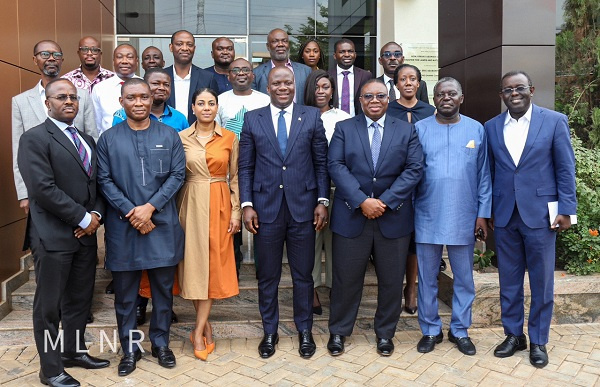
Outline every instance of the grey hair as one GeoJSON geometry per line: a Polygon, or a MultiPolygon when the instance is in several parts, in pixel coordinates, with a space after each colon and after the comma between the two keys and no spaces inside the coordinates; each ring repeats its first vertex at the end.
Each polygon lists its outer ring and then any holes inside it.
{"type": "Polygon", "coordinates": [[[462,87],[459,81],[454,78],[450,77],[444,77],[440,79],[439,79],[436,83],[433,90],[435,95],[438,87],[441,83],[450,82],[454,83],[460,95],[463,95],[462,87]]]}

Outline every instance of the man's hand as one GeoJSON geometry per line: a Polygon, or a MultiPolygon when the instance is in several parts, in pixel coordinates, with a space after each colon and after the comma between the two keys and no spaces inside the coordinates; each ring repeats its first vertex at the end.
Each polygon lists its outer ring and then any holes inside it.
{"type": "Polygon", "coordinates": [[[83,229],[81,227],[77,227],[75,231],[74,232],[76,238],[80,238],[86,235],[92,235],[96,232],[100,225],[100,219],[98,215],[92,211],[91,216],[92,220],[91,221],[87,228],[83,229]]]}
{"type": "Polygon", "coordinates": [[[241,231],[241,221],[236,219],[230,219],[229,227],[228,229],[228,233],[237,233],[241,231]]]}
{"type": "Polygon", "coordinates": [[[29,201],[28,199],[24,199],[19,201],[19,207],[23,209],[26,215],[28,215],[29,211],[29,201]]]}
{"type": "Polygon", "coordinates": [[[138,228],[138,231],[143,235],[145,235],[151,232],[156,227],[154,223],[150,220],[149,221],[138,228]]]}
{"type": "Polygon", "coordinates": [[[251,206],[247,206],[243,208],[243,214],[242,218],[246,229],[253,234],[257,234],[259,226],[258,216],[255,210],[251,206]]]}
{"type": "Polygon", "coordinates": [[[314,213],[314,219],[313,223],[315,226],[315,230],[318,231],[322,230],[327,224],[328,222],[328,211],[326,207],[322,204],[318,204],[315,208],[314,213]]]}
{"type": "Polygon", "coordinates": [[[478,217],[476,221],[475,229],[474,234],[475,232],[475,236],[478,240],[485,241],[487,237],[487,223],[488,223],[486,219],[478,217]],[[482,237],[479,236],[479,230],[481,229],[483,233],[482,237]]]}
{"type": "Polygon", "coordinates": [[[494,221],[493,217],[492,217],[487,220],[487,224],[488,228],[492,230],[493,232],[494,228],[494,221]]]}
{"type": "Polygon", "coordinates": [[[360,207],[364,216],[365,216],[369,219],[374,219],[380,216],[384,213],[387,206],[380,200],[372,198],[368,198],[360,204],[360,207]]]}
{"type": "Polygon", "coordinates": [[[559,232],[565,231],[571,227],[571,221],[570,216],[566,215],[557,215],[554,221],[551,226],[552,230],[559,232]]]}
{"type": "Polygon", "coordinates": [[[131,225],[138,230],[147,223],[149,222],[152,215],[156,208],[150,203],[146,203],[146,204],[139,206],[133,208],[129,213],[125,215],[127,219],[128,218],[131,225]]]}

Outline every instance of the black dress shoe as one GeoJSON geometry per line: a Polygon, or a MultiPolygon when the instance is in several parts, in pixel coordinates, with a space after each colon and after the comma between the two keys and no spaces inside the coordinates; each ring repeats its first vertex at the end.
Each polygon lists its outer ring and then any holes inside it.
{"type": "Polygon", "coordinates": [[[435,344],[441,343],[443,339],[443,334],[441,331],[437,336],[429,335],[424,335],[419,341],[417,345],[417,351],[421,353],[426,353],[431,352],[435,348],[435,344]]]}
{"type": "Polygon", "coordinates": [[[279,340],[278,332],[273,334],[264,334],[263,338],[258,347],[259,355],[263,358],[268,358],[272,356],[275,352],[275,346],[279,340]]]}
{"type": "Polygon", "coordinates": [[[176,364],[176,360],[174,355],[171,349],[166,346],[161,347],[152,347],[151,352],[153,357],[158,357],[158,364],[163,367],[168,368],[173,368],[176,364]]]}
{"type": "Polygon", "coordinates": [[[377,353],[378,353],[382,356],[391,356],[394,351],[394,345],[392,339],[377,338],[377,353]]]}
{"type": "Polygon", "coordinates": [[[111,279],[111,282],[106,286],[105,290],[105,294],[114,294],[113,282],[111,279]]]}
{"type": "Polygon", "coordinates": [[[82,355],[73,357],[62,357],[63,366],[66,368],[75,367],[80,367],[86,369],[99,369],[107,367],[111,364],[108,360],[97,358],[87,354],[82,355]]]}
{"type": "Polygon", "coordinates": [[[136,316],[137,326],[139,326],[143,325],[146,321],[146,306],[142,306],[138,305],[136,308],[136,316]]]}
{"type": "Polygon", "coordinates": [[[517,336],[509,334],[501,344],[497,346],[494,352],[494,356],[501,358],[509,357],[513,355],[516,351],[521,350],[525,350],[527,347],[527,340],[525,335],[517,336]]]}
{"type": "Polygon", "coordinates": [[[179,321],[178,317],[172,309],[171,323],[178,323],[179,321]]]}
{"type": "Polygon", "coordinates": [[[476,349],[474,345],[469,337],[455,337],[449,330],[448,335],[448,340],[452,343],[456,344],[460,352],[466,355],[472,356],[476,354],[476,349]]]}
{"type": "Polygon", "coordinates": [[[126,376],[133,372],[136,368],[136,362],[140,360],[142,356],[141,351],[137,350],[139,351],[132,352],[123,356],[118,366],[118,376],[126,376]]]}
{"type": "Polygon", "coordinates": [[[327,348],[329,352],[332,356],[336,356],[341,355],[344,351],[344,345],[345,337],[341,335],[334,334],[330,334],[330,336],[329,340],[327,344],[327,348]]]}
{"type": "Polygon", "coordinates": [[[548,356],[547,351],[545,345],[541,345],[530,343],[530,362],[533,366],[537,368],[541,368],[545,367],[548,363],[548,356]]]}
{"type": "Polygon", "coordinates": [[[440,271],[445,271],[447,267],[447,266],[446,262],[445,262],[442,257],[440,264],[440,271]]]}
{"type": "Polygon", "coordinates": [[[304,330],[298,334],[299,340],[299,353],[301,357],[305,358],[309,358],[313,356],[316,350],[316,345],[313,338],[311,330],[306,329],[308,330],[304,330]]]}
{"type": "Polygon", "coordinates": [[[45,377],[41,370],[40,370],[39,374],[40,382],[45,385],[56,387],[69,387],[80,386],[80,383],[65,371],[58,375],[53,377],[45,377]]]}
{"type": "Polygon", "coordinates": [[[87,318],[86,323],[86,324],[90,324],[94,322],[94,316],[92,312],[90,311],[87,318]]]}

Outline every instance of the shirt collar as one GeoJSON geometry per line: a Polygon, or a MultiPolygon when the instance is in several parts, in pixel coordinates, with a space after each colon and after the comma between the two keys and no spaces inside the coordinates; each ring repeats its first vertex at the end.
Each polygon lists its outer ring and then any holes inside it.
{"type": "Polygon", "coordinates": [[[353,65],[349,68],[345,70],[346,69],[342,69],[338,64],[336,67],[337,69],[337,73],[338,75],[342,74],[343,71],[349,71],[350,74],[354,74],[353,73],[354,66],[353,65]]]}
{"type": "MultiPolygon", "coordinates": [[[[222,131],[223,129],[215,120],[214,125],[215,123],[214,131],[215,133],[221,137],[222,137],[222,131]]],[[[193,128],[194,130],[190,132],[189,137],[195,136],[196,134],[196,127],[197,121],[195,121],[190,128],[193,128]]]]}
{"type": "MultiPolygon", "coordinates": [[[[386,114],[385,114],[378,120],[377,121],[378,125],[382,128],[384,127],[385,117],[386,119],[386,114]]],[[[374,121],[372,119],[365,115],[365,116],[367,123],[367,127],[371,126],[374,121]]]]}
{"type": "Polygon", "coordinates": [[[384,73],[383,76],[383,80],[385,84],[388,84],[390,80],[391,80],[393,84],[393,78],[392,78],[388,76],[384,73]]]}
{"type": "Polygon", "coordinates": [[[516,123],[517,122],[522,122],[529,123],[531,122],[532,110],[533,104],[530,104],[530,105],[527,111],[519,120],[515,120],[510,114],[511,113],[507,111],[506,117],[504,123],[505,126],[511,122],[512,121],[516,123]],[[523,120],[524,118],[524,121],[520,121],[523,120]]]}
{"type": "MultiPolygon", "coordinates": [[[[291,62],[288,56],[287,62],[286,60],[285,66],[291,69],[293,67],[291,62]]],[[[273,61],[271,59],[271,68],[272,68],[276,67],[273,61]]]]}
{"type": "Polygon", "coordinates": [[[192,68],[190,65],[189,73],[184,77],[183,78],[179,77],[174,68],[173,67],[173,72],[174,78],[173,76],[174,81],[177,80],[177,81],[182,80],[187,80],[191,79],[191,74],[192,68]]]}
{"type": "Polygon", "coordinates": [[[38,84],[38,94],[39,92],[40,96],[43,96],[45,92],[45,88],[42,85],[42,81],[40,80],[38,84]]]}
{"type": "MultiPolygon", "coordinates": [[[[276,107],[271,103],[270,105],[271,113],[273,117],[278,116],[282,109],[277,107],[276,107]]],[[[286,112],[286,113],[293,114],[293,108],[294,102],[284,109],[286,112]]]]}
{"type": "Polygon", "coordinates": [[[68,125],[68,124],[57,120],[51,117],[47,117],[62,131],[64,131],[70,126],[74,126],[72,125],[68,125]]]}

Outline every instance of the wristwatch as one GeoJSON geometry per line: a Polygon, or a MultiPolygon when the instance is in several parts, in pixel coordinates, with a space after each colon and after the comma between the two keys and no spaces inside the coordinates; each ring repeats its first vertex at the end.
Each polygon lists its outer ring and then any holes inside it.
{"type": "Polygon", "coordinates": [[[325,206],[326,207],[330,206],[329,205],[329,200],[327,199],[320,199],[322,200],[318,200],[318,204],[321,204],[325,206]]]}

